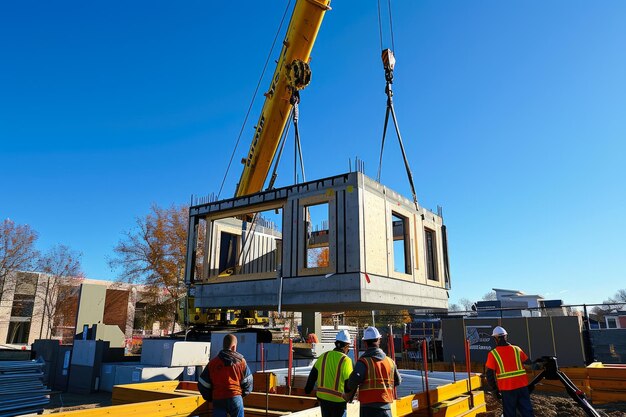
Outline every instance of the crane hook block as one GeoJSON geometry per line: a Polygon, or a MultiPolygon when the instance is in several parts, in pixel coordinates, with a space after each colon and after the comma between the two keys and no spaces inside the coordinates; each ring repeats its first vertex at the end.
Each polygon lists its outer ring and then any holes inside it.
{"type": "Polygon", "coordinates": [[[288,66],[288,79],[290,87],[294,90],[303,90],[310,82],[312,73],[309,64],[301,60],[297,59],[291,62],[288,66]]]}
{"type": "Polygon", "coordinates": [[[382,60],[386,71],[393,71],[395,66],[396,61],[395,57],[393,53],[390,49],[386,49],[382,51],[382,60]]]}

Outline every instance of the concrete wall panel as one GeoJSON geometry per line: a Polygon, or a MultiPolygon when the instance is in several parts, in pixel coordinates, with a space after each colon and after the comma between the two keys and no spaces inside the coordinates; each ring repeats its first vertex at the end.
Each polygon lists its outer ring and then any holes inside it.
{"type": "Polygon", "coordinates": [[[550,318],[546,317],[534,317],[529,323],[530,354],[533,359],[543,356],[556,356],[555,346],[550,318]]]}
{"type": "Polygon", "coordinates": [[[500,320],[501,324],[500,325],[506,329],[508,333],[508,338],[509,342],[518,346],[532,359],[534,359],[534,354],[531,348],[529,337],[529,329],[531,325],[526,318],[521,318],[503,318],[500,320]]]}
{"type": "MultiPolygon", "coordinates": [[[[560,366],[584,366],[584,358],[580,328],[578,317],[564,317],[552,318],[552,323],[550,317],[519,317],[501,319],[495,318],[473,319],[454,318],[442,320],[443,348],[444,361],[451,361],[452,355],[456,357],[457,362],[464,361],[464,339],[467,334],[466,327],[474,327],[485,333],[491,334],[493,327],[500,325],[504,327],[509,334],[509,341],[523,349],[532,361],[542,356],[556,356],[558,361],[560,366]]],[[[471,362],[486,362],[488,350],[474,346],[471,350],[471,362]]],[[[492,339],[485,345],[495,346],[492,339]]]]}
{"type": "Polygon", "coordinates": [[[554,335],[557,357],[559,366],[585,366],[585,361],[584,348],[582,336],[582,322],[581,318],[576,316],[572,317],[563,316],[565,317],[551,317],[554,335]]]}
{"type": "Polygon", "coordinates": [[[385,201],[365,190],[364,195],[364,200],[362,209],[364,217],[364,239],[363,243],[365,251],[365,271],[369,273],[384,276],[389,276],[387,242],[387,231],[385,201]]]}

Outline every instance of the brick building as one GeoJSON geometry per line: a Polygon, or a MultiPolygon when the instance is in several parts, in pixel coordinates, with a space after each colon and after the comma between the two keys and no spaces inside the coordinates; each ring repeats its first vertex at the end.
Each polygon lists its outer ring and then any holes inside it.
{"type": "MultiPolygon", "coordinates": [[[[153,301],[148,298],[147,292],[143,286],[88,279],[68,278],[56,279],[42,272],[12,272],[1,286],[0,301],[0,347],[14,347],[29,346],[35,339],[44,338],[58,339],[70,344],[76,332],[76,317],[81,283],[107,286],[103,322],[105,324],[118,325],[128,339],[138,332],[145,332],[147,327],[150,334],[156,326],[146,318],[145,307],[153,301]]],[[[160,329],[157,321],[156,330],[160,329]]]]}

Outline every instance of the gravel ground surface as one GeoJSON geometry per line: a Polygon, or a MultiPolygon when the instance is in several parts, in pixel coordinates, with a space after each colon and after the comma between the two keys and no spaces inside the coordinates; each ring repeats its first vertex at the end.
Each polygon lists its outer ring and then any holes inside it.
{"type": "MultiPolygon", "coordinates": [[[[579,405],[572,399],[568,396],[563,396],[551,393],[533,393],[531,396],[535,417],[587,417],[587,415],[579,405]]],[[[595,405],[595,409],[602,415],[609,417],[626,417],[626,403],[619,404],[595,405]]],[[[487,404],[487,412],[478,414],[479,417],[500,417],[502,413],[501,403],[488,393],[486,396],[487,404]]]]}
{"type": "Polygon", "coordinates": [[[52,396],[50,404],[45,408],[43,414],[50,414],[68,411],[80,410],[111,405],[111,393],[103,392],[98,392],[87,395],[69,393],[55,394],[52,396]]]}

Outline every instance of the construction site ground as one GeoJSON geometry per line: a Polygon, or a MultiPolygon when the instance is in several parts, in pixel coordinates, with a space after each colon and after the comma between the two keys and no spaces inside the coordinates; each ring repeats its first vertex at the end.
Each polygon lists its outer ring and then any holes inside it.
{"type": "MultiPolygon", "coordinates": [[[[587,417],[584,412],[569,396],[552,393],[546,393],[540,392],[531,395],[535,417],[587,417]]],[[[51,414],[66,411],[81,410],[111,405],[111,393],[103,393],[85,395],[66,393],[62,394],[62,396],[54,395],[49,406],[44,412],[44,414],[51,414]]],[[[626,417],[626,403],[613,403],[603,405],[595,406],[598,411],[610,417],[626,417]]],[[[501,403],[489,394],[486,396],[488,412],[479,414],[479,417],[500,417],[502,413],[501,403]]]]}
{"type": "Polygon", "coordinates": [[[100,392],[84,395],[86,394],[66,393],[57,393],[52,395],[50,403],[45,409],[43,414],[49,414],[62,412],[66,411],[81,410],[89,409],[99,407],[104,407],[112,405],[112,394],[108,392],[100,392]]]}
{"type": "MultiPolygon", "coordinates": [[[[539,392],[531,394],[531,399],[533,406],[535,417],[587,417],[587,414],[577,405],[575,401],[565,394],[561,395],[555,393],[539,392]]],[[[600,413],[610,417],[626,417],[626,403],[613,403],[594,406],[600,413]]],[[[479,414],[478,417],[500,417],[502,414],[502,407],[500,401],[488,393],[486,397],[488,412],[479,414]]]]}

